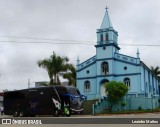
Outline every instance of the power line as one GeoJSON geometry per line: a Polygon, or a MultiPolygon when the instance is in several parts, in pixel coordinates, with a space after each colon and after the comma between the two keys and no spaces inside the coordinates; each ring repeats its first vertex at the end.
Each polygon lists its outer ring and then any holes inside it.
{"type": "Polygon", "coordinates": [[[151,46],[152,48],[152,46],[156,47],[160,47],[160,44],[153,45],[149,44],[127,44],[121,43],[118,45],[129,46],[151,46]]]}
{"type": "MultiPolygon", "coordinates": [[[[23,44],[27,43],[25,44],[71,44],[86,45],[93,45],[97,44],[95,42],[87,41],[71,40],[54,39],[38,38],[26,37],[10,36],[0,36],[0,37],[15,38],[29,39],[40,40],[49,40],[47,41],[9,41],[3,40],[5,41],[1,40],[0,42],[5,43],[5,42],[8,43],[6,42],[12,43],[16,43],[23,44]],[[57,42],[52,42],[54,41],[59,41],[57,42]],[[64,43],[65,42],[67,43],[64,43]],[[86,42],[88,43],[85,43],[86,42]]],[[[119,43],[119,45],[126,46],[143,46],[156,47],[160,47],[160,44],[154,44],[156,45],[150,44],[131,44],[119,43]]]]}
{"type": "Polygon", "coordinates": [[[28,43],[33,44],[40,44],[38,43],[45,44],[77,44],[90,45],[95,45],[92,43],[93,44],[89,43],[73,43],[75,42],[71,43],[72,42],[68,43],[66,43],[58,42],[60,43],[56,42],[33,42],[19,41],[0,41],[0,42],[4,43],[2,42],[9,42],[13,43],[26,44],[24,43],[28,44],[26,43],[30,44],[28,43]]]}
{"type": "Polygon", "coordinates": [[[62,41],[75,42],[85,42],[94,43],[91,41],[87,41],[73,40],[67,40],[59,39],[55,39],[41,38],[30,37],[20,36],[22,37],[18,36],[0,36],[1,37],[13,38],[17,38],[28,39],[41,40],[55,41],[62,41]]]}
{"type": "MultiPolygon", "coordinates": [[[[4,42],[8,43],[12,43],[27,44],[71,44],[86,45],[95,45],[95,43],[85,43],[79,42],[80,43],[71,42],[73,43],[69,42],[65,43],[59,42],[42,42],[34,41],[36,42],[31,41],[33,42],[25,41],[0,41],[2,43],[6,43],[4,42]]],[[[119,43],[119,45],[126,46],[145,46],[156,47],[160,47],[160,45],[156,44],[158,45],[143,44],[129,44],[119,43]]]]}

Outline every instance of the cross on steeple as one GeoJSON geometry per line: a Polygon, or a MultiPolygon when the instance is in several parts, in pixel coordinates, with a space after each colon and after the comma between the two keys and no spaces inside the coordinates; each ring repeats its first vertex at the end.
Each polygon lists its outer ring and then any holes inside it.
{"type": "Polygon", "coordinates": [[[106,5],[106,9],[105,7],[106,10],[109,9],[106,5]]]}
{"type": "Polygon", "coordinates": [[[106,5],[106,9],[105,7],[106,11],[102,22],[100,29],[108,28],[112,27],[112,24],[109,17],[108,11],[108,7],[106,5]]]}

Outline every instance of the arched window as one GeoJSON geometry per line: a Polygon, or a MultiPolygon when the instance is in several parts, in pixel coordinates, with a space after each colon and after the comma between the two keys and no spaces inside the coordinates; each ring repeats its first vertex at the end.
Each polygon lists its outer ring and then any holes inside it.
{"type": "Polygon", "coordinates": [[[107,75],[109,72],[109,67],[108,62],[103,62],[101,66],[102,74],[103,75],[107,75]]]}
{"type": "Polygon", "coordinates": [[[103,39],[103,34],[100,34],[100,40],[102,43],[103,39]]]}
{"type": "Polygon", "coordinates": [[[90,92],[90,82],[89,81],[85,81],[84,86],[84,92],[90,92]]]}
{"type": "Polygon", "coordinates": [[[108,34],[107,35],[106,33],[105,38],[108,43],[109,37],[108,39],[108,34]]]}
{"type": "Polygon", "coordinates": [[[128,89],[132,88],[130,86],[130,79],[129,78],[125,78],[124,81],[124,85],[125,83],[128,87],[128,89]]]}

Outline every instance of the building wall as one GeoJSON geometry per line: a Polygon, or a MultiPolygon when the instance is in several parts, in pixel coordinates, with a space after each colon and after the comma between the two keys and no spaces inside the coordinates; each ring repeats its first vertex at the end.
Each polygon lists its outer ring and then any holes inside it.
{"type": "Polygon", "coordinates": [[[150,96],[151,98],[151,94],[152,95],[158,96],[159,92],[158,85],[158,81],[159,83],[158,79],[151,71],[148,67],[143,65],[142,63],[141,66],[141,82],[142,82],[141,84],[142,88],[142,92],[145,93],[147,93],[149,98],[150,96]]]}
{"type": "Polygon", "coordinates": [[[80,71],[78,71],[78,75],[77,78],[79,79],[80,78],[84,78],[95,77],[96,75],[96,63],[93,64],[87,67],[80,71]],[[86,72],[89,71],[89,73],[86,72]]]}

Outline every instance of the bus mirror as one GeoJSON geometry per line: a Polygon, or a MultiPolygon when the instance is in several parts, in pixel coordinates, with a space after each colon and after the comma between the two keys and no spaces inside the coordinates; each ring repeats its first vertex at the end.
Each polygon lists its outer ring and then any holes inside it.
{"type": "Polygon", "coordinates": [[[83,95],[81,95],[81,99],[83,102],[88,99],[87,98],[87,97],[83,95]]]}

